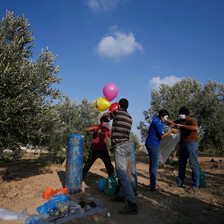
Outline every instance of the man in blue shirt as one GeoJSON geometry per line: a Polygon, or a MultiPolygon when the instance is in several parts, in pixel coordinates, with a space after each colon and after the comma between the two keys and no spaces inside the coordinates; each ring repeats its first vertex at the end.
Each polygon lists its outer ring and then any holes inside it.
{"type": "Polygon", "coordinates": [[[159,189],[157,183],[157,179],[156,177],[159,164],[159,151],[160,141],[171,133],[177,133],[178,129],[172,129],[167,132],[164,135],[162,123],[171,123],[170,121],[166,121],[169,115],[168,111],[164,109],[162,109],[161,111],[160,109],[158,116],[153,119],[150,125],[148,132],[148,134],[145,145],[149,154],[150,160],[149,175],[150,173],[150,190],[152,191],[156,191],[159,189]]]}

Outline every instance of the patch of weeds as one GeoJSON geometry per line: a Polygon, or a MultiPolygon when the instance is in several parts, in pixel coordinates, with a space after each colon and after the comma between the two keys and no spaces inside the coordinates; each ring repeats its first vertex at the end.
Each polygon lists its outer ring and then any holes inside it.
{"type": "Polygon", "coordinates": [[[47,188],[42,188],[40,189],[39,189],[37,193],[42,195],[43,193],[46,189],[47,188]]]}

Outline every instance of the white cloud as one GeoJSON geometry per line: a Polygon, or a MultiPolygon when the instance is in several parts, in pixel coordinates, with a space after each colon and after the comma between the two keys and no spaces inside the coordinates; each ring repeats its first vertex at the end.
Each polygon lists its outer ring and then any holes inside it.
{"type": "Polygon", "coordinates": [[[182,81],[180,80],[184,78],[180,78],[175,76],[170,76],[164,77],[162,80],[158,75],[157,77],[153,77],[149,82],[150,89],[151,88],[158,90],[160,86],[162,83],[167,85],[171,86],[180,81],[182,81]]]}
{"type": "Polygon", "coordinates": [[[97,49],[98,53],[102,56],[105,56],[111,58],[118,58],[132,54],[135,50],[141,50],[143,49],[140,43],[136,42],[134,35],[131,33],[125,34],[127,33],[121,32],[116,30],[116,26],[112,26],[111,29],[112,33],[103,38],[99,43],[97,49]]]}
{"type": "Polygon", "coordinates": [[[112,11],[116,6],[119,2],[121,0],[85,0],[86,5],[92,10],[96,12],[99,11],[112,11]]]}

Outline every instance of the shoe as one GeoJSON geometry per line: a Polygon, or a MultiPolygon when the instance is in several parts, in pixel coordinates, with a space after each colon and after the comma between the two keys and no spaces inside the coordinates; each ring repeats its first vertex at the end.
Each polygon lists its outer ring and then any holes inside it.
{"type": "Polygon", "coordinates": [[[188,189],[187,192],[187,193],[192,194],[197,192],[198,188],[192,187],[188,189]]]}
{"type": "Polygon", "coordinates": [[[135,204],[127,203],[124,208],[120,209],[118,212],[118,214],[124,214],[122,215],[129,214],[136,214],[134,215],[138,214],[138,208],[136,202],[135,204]]]}
{"type": "Polygon", "coordinates": [[[178,188],[184,188],[183,185],[178,185],[178,188]]]}
{"type": "Polygon", "coordinates": [[[150,191],[154,191],[161,192],[161,188],[157,185],[155,187],[151,187],[150,185],[150,191]]]}
{"type": "Polygon", "coordinates": [[[124,197],[118,195],[114,196],[114,197],[110,199],[110,201],[115,202],[125,202],[125,197],[124,197]]]}

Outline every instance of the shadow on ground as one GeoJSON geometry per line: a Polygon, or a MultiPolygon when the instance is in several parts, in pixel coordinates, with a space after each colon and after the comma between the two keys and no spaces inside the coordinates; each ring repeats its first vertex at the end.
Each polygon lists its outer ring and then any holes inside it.
{"type": "Polygon", "coordinates": [[[52,170],[50,169],[50,165],[54,163],[55,164],[61,164],[64,158],[65,157],[53,157],[55,158],[49,157],[41,157],[40,155],[40,157],[32,159],[23,159],[19,161],[4,163],[5,164],[0,164],[0,176],[2,180],[8,182],[13,181],[17,181],[26,178],[39,175],[41,174],[52,173],[52,170]]]}
{"type": "MultiPolygon", "coordinates": [[[[93,215],[79,220],[79,223],[108,223],[112,224],[119,223],[126,223],[130,224],[135,223],[156,223],[186,224],[191,223],[196,224],[201,223],[205,224],[214,222],[219,224],[223,223],[224,217],[224,211],[223,206],[211,204],[193,194],[189,194],[183,189],[176,188],[175,182],[176,178],[176,174],[170,175],[174,172],[177,172],[177,164],[175,163],[171,166],[160,166],[158,177],[160,183],[164,183],[167,187],[163,188],[161,192],[151,192],[146,184],[148,180],[148,156],[144,154],[137,155],[136,158],[137,162],[138,178],[142,180],[138,182],[138,190],[137,201],[139,210],[139,214],[137,215],[122,216],[117,214],[117,210],[123,207],[124,204],[111,202],[110,199],[112,196],[105,195],[104,192],[99,192],[97,189],[97,183],[99,179],[105,178],[106,177],[90,171],[84,180],[86,186],[84,192],[71,196],[72,200],[78,200],[90,197],[95,197],[102,200],[106,208],[111,214],[111,219],[109,220],[105,219],[105,213],[93,215]]],[[[222,181],[223,175],[221,174],[210,174],[206,172],[208,176],[208,186],[218,178],[222,181]]],[[[191,186],[191,173],[188,169],[186,173],[186,186],[191,186]]],[[[58,173],[58,175],[65,179],[65,173],[58,173]]],[[[100,171],[106,173],[106,168],[99,168],[100,171]]],[[[77,219],[68,223],[76,223],[77,219]]]]}

